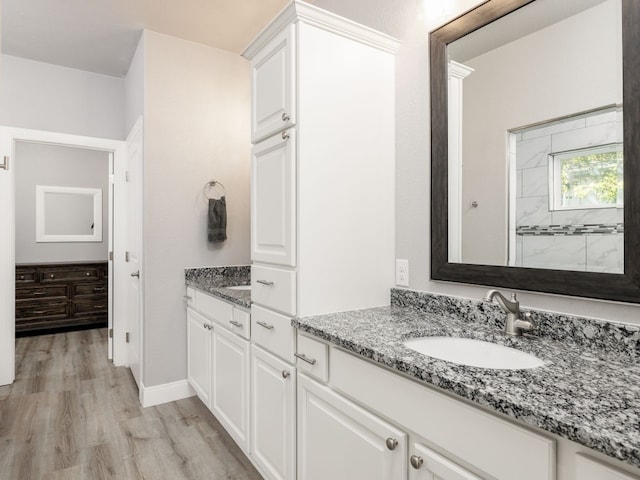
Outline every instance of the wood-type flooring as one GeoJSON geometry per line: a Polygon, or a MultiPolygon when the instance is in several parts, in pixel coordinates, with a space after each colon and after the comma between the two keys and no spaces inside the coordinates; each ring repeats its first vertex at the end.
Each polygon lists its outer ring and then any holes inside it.
{"type": "Polygon", "coordinates": [[[0,387],[0,480],[146,479],[163,480],[198,479],[221,480],[250,480],[262,478],[207,408],[195,397],[144,409],[138,402],[138,391],[129,369],[124,367],[114,367],[107,357],[107,329],[95,329],[41,336],[17,338],[16,343],[16,379],[13,385],[0,387]]]}

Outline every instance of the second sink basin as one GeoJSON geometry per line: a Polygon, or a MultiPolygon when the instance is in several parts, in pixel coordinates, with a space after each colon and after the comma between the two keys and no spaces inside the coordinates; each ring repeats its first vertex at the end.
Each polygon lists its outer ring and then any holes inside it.
{"type": "Polygon", "coordinates": [[[459,364],[490,369],[531,369],[544,365],[544,361],[531,354],[509,347],[484,341],[466,338],[433,336],[411,339],[404,342],[406,347],[428,356],[459,364]]]}

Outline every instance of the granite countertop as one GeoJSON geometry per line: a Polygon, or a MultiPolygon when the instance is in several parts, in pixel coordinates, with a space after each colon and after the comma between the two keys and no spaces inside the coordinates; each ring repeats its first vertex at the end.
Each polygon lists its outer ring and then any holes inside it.
{"type": "Polygon", "coordinates": [[[187,269],[185,271],[185,281],[186,285],[216,296],[235,305],[248,309],[251,307],[251,291],[232,289],[228,287],[244,285],[246,286],[250,285],[250,266],[233,266],[231,267],[210,267],[187,269]]]}
{"type": "MultiPolygon", "coordinates": [[[[462,315],[460,309],[454,313],[439,309],[429,311],[397,305],[392,306],[296,319],[292,322],[295,327],[361,356],[506,415],[526,424],[541,428],[633,465],[640,467],[640,365],[634,353],[593,347],[566,339],[560,340],[543,334],[520,337],[506,337],[494,323],[474,320],[474,314],[462,315]],[[455,364],[423,355],[404,346],[403,340],[423,336],[457,336],[483,340],[514,347],[537,356],[545,361],[544,366],[528,370],[492,370],[455,364]]],[[[631,328],[626,335],[638,339],[637,329],[631,328]]],[[[593,325],[584,328],[593,337],[593,325]]]]}

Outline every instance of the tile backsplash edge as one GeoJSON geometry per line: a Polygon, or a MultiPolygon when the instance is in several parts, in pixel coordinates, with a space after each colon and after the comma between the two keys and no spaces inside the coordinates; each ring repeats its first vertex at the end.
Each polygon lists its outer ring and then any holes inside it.
{"type": "MultiPolygon", "coordinates": [[[[522,308],[522,312],[529,312],[537,327],[534,334],[547,337],[559,341],[570,341],[585,347],[619,353],[631,356],[640,356],[640,326],[628,325],[600,320],[522,308]]],[[[467,319],[471,322],[478,322],[494,325],[498,328],[504,328],[505,314],[497,305],[482,301],[406,289],[391,288],[391,306],[408,308],[446,315],[454,315],[467,319]]]]}

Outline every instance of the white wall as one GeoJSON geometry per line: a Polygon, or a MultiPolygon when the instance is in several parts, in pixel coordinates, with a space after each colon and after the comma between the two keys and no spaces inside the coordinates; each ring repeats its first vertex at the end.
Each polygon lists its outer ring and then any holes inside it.
{"type": "MultiPolygon", "coordinates": [[[[410,288],[476,299],[481,299],[486,288],[467,285],[430,281],[430,254],[429,220],[430,214],[430,142],[429,93],[429,64],[428,31],[480,3],[475,0],[434,1],[429,3],[433,10],[448,9],[446,14],[437,18],[429,16],[422,21],[418,7],[421,2],[407,0],[315,0],[315,5],[396,37],[403,42],[397,55],[396,94],[396,257],[410,259],[410,288]]],[[[523,292],[518,295],[523,306],[551,311],[560,312],[629,323],[640,323],[640,306],[602,301],[523,292]]]]}
{"type": "Polygon", "coordinates": [[[102,151],[68,147],[39,143],[17,142],[14,166],[15,170],[15,220],[16,225],[15,258],[16,263],[32,263],[82,261],[106,261],[108,252],[108,201],[109,197],[108,182],[109,153],[102,151]],[[65,186],[102,189],[102,222],[103,242],[76,242],[36,243],[35,234],[35,185],[65,186]]]}
{"type": "Polygon", "coordinates": [[[144,114],[144,94],[145,96],[144,85],[145,74],[144,67],[144,31],[140,39],[129,67],[125,82],[125,104],[124,108],[125,112],[125,135],[128,135],[138,118],[144,114]]]}
{"type": "Polygon", "coordinates": [[[250,264],[250,192],[250,72],[248,62],[238,55],[151,31],[144,31],[144,170],[144,251],[145,305],[143,382],[146,387],[184,379],[186,375],[186,332],[185,311],[182,299],[184,292],[184,268],[188,266],[250,264]],[[228,221],[226,242],[213,246],[206,241],[206,201],[202,193],[206,182],[216,179],[226,187],[228,221]]]}
{"type": "Polygon", "coordinates": [[[0,125],[115,139],[124,139],[124,95],[125,81],[121,78],[87,72],[6,55],[2,55],[2,68],[0,72],[0,125]]]}

